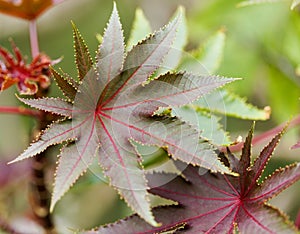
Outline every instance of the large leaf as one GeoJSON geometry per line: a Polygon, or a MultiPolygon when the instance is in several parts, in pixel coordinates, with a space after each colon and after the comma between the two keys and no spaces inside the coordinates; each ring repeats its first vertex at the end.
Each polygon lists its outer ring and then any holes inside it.
{"type": "MultiPolygon", "coordinates": [[[[222,78],[215,76],[201,76],[184,72],[180,73],[167,73],[150,82],[148,80],[149,76],[155,72],[172,46],[180,23],[181,13],[174,20],[162,29],[151,35],[132,48],[125,57],[123,45],[123,35],[116,6],[113,11],[103,37],[103,41],[98,53],[96,67],[89,70],[78,88],[73,104],[60,99],[44,99],[22,100],[27,104],[40,109],[62,115],[73,119],[50,126],[36,143],[34,143],[23,153],[15,161],[33,156],[51,145],[70,140],[76,141],[62,149],[57,170],[51,208],[53,208],[56,202],[73,184],[77,179],[88,167],[96,155],[98,155],[100,163],[112,186],[115,187],[131,208],[150,224],[157,225],[151,212],[147,197],[147,185],[140,159],[135,149],[131,143],[132,139],[142,144],[153,145],[165,148],[171,156],[184,162],[202,166],[213,171],[218,171],[222,173],[231,173],[231,171],[218,160],[214,147],[205,140],[199,137],[199,133],[194,128],[175,117],[154,115],[155,111],[160,107],[179,106],[187,104],[216,88],[235,80],[231,78],[222,78]]],[[[60,86],[67,95],[72,96],[74,90],[70,92],[70,87],[64,83],[60,86]]],[[[86,59],[86,53],[77,53],[78,60],[86,59]]]]}
{"type": "Polygon", "coordinates": [[[184,178],[179,176],[175,179],[162,185],[161,181],[170,181],[173,175],[165,173],[156,173],[147,177],[152,188],[150,192],[168,199],[178,201],[179,205],[159,207],[154,209],[154,213],[158,220],[162,223],[162,227],[152,227],[136,216],[132,216],[124,220],[119,221],[114,224],[109,224],[94,231],[86,232],[90,234],[95,233],[101,234],[116,233],[154,233],[171,232],[180,227],[180,232],[193,233],[234,233],[235,228],[242,234],[253,233],[297,233],[296,229],[279,210],[269,205],[267,201],[300,179],[300,164],[294,164],[282,169],[277,170],[261,184],[257,182],[281,137],[282,133],[275,136],[269,144],[263,149],[258,157],[251,166],[250,162],[251,143],[253,128],[249,134],[245,143],[240,161],[230,153],[228,158],[223,158],[236,172],[241,173],[239,177],[217,173],[208,173],[203,174],[203,169],[197,167],[189,166],[183,173],[184,178]]]}

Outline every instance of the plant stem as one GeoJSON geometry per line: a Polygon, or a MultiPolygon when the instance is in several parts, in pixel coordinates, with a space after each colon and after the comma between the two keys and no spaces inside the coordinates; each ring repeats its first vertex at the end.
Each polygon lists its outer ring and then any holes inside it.
{"type": "Polygon", "coordinates": [[[38,36],[37,31],[36,20],[32,20],[29,22],[29,26],[30,40],[31,50],[32,58],[35,58],[39,53],[39,49],[38,36]]]}
{"type": "Polygon", "coordinates": [[[31,110],[21,106],[17,107],[9,106],[0,106],[0,113],[11,114],[23,115],[27,116],[31,116],[36,118],[40,118],[41,115],[40,111],[31,110]]]}
{"type": "MultiPolygon", "coordinates": [[[[276,127],[253,138],[252,143],[252,145],[255,145],[260,143],[275,136],[277,134],[285,127],[286,123],[284,123],[276,127]]],[[[289,129],[295,126],[300,125],[300,115],[297,116],[291,120],[288,126],[288,130],[289,129]]],[[[244,143],[245,142],[241,142],[237,144],[229,147],[230,151],[233,152],[237,152],[242,150],[244,143]]],[[[220,150],[223,152],[226,152],[226,147],[224,147],[220,150]]]]}

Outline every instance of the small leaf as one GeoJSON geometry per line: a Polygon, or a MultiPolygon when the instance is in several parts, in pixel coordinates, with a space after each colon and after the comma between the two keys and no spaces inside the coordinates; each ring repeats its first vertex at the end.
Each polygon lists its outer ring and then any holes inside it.
{"type": "Polygon", "coordinates": [[[90,53],[86,44],[84,41],[84,40],[76,26],[72,21],[73,34],[74,40],[75,55],[76,67],[77,67],[78,75],[79,80],[82,80],[93,66],[93,62],[90,56],[90,53]]]}
{"type": "Polygon", "coordinates": [[[62,91],[64,95],[72,101],[75,99],[76,94],[77,90],[77,86],[74,85],[75,80],[74,82],[73,80],[73,85],[70,81],[70,79],[66,78],[56,71],[54,68],[50,67],[51,72],[56,82],[56,83],[59,87],[61,91],[62,91]]]}
{"type": "Polygon", "coordinates": [[[143,12],[140,8],[137,8],[135,13],[135,17],[134,19],[132,28],[129,39],[127,43],[127,50],[130,51],[134,45],[141,41],[148,35],[152,32],[151,27],[149,22],[146,18],[143,12]]]}
{"type": "MultiPolygon", "coordinates": [[[[189,166],[182,173],[184,177],[178,176],[172,180],[175,175],[168,173],[158,173],[152,174],[147,177],[151,188],[150,192],[161,197],[178,202],[178,206],[165,206],[154,208],[153,211],[158,221],[163,224],[159,227],[153,227],[134,215],[124,220],[121,220],[113,224],[109,224],[92,231],[85,233],[89,234],[118,233],[123,230],[130,234],[145,233],[166,233],[171,232],[178,227],[182,227],[182,232],[193,233],[233,233],[234,230],[239,230],[239,233],[298,233],[295,227],[282,212],[266,203],[271,198],[279,193],[300,179],[300,164],[294,164],[282,169],[278,170],[261,184],[257,183],[257,175],[262,173],[261,168],[256,166],[258,163],[251,167],[249,156],[253,127],[250,131],[239,163],[235,165],[238,171],[244,171],[243,176],[238,177],[217,173],[208,173],[203,174],[201,168],[189,166]]],[[[259,159],[262,163],[271,154],[282,133],[275,137],[265,148],[259,156],[259,159]]]]}
{"type": "Polygon", "coordinates": [[[270,116],[270,107],[265,107],[263,111],[250,104],[246,103],[246,100],[242,98],[223,89],[213,93],[206,95],[192,104],[203,110],[213,113],[226,115],[243,119],[260,120],[267,120],[270,116]]]}

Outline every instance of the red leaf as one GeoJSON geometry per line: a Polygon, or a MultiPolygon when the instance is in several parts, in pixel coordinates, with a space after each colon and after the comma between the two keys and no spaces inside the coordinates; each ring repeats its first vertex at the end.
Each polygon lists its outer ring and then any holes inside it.
{"type": "Polygon", "coordinates": [[[163,173],[156,173],[147,177],[152,188],[150,192],[168,199],[177,201],[180,205],[155,208],[153,212],[162,225],[161,227],[152,227],[136,216],[131,217],[86,233],[107,233],[118,233],[125,229],[122,233],[138,234],[153,233],[158,233],[170,231],[177,227],[181,227],[181,232],[192,233],[232,233],[236,227],[240,233],[297,233],[296,229],[279,210],[267,204],[266,201],[276,195],[284,189],[300,179],[300,164],[291,165],[283,169],[278,170],[261,184],[258,184],[257,181],[281,136],[281,133],[274,137],[272,141],[265,147],[253,165],[250,165],[250,157],[249,153],[251,149],[252,128],[246,140],[241,158],[238,163],[233,158],[230,161],[238,164],[237,171],[242,172],[243,176],[238,177],[217,173],[210,173],[202,174],[198,167],[188,166],[183,173],[185,179],[179,177],[158,187],[155,185],[160,184],[164,181],[170,181],[174,175],[163,173]]]}

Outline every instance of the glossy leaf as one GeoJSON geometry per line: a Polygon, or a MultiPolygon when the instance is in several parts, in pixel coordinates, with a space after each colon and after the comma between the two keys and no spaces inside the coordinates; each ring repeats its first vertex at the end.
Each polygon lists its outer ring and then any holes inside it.
{"type": "MultiPolygon", "coordinates": [[[[222,173],[231,173],[231,171],[219,161],[213,146],[204,139],[200,138],[198,131],[189,125],[174,117],[153,114],[159,107],[180,106],[190,103],[208,92],[235,80],[231,78],[223,78],[215,76],[200,76],[185,72],[177,73],[167,73],[149,82],[148,77],[155,72],[172,46],[180,23],[181,14],[162,29],[151,35],[132,48],[125,57],[124,52],[123,37],[121,25],[115,5],[103,37],[103,41],[98,53],[95,68],[88,71],[87,66],[78,66],[79,73],[87,72],[80,85],[77,89],[76,97],[72,103],[56,98],[35,99],[31,100],[20,99],[25,103],[39,109],[72,118],[72,120],[53,124],[41,137],[39,141],[35,142],[22,154],[15,161],[31,157],[44,150],[49,146],[71,140],[72,144],[64,147],[61,153],[57,170],[51,206],[52,209],[61,196],[71,187],[81,174],[85,172],[89,165],[97,154],[105,175],[109,178],[111,186],[117,189],[129,206],[151,225],[157,225],[151,212],[147,191],[148,187],[141,160],[131,142],[132,139],[142,144],[164,147],[173,158],[196,165],[200,165],[212,171],[218,171],[222,173]]],[[[76,51],[81,50],[85,51],[85,46],[81,45],[80,33],[76,32],[75,40],[78,45],[76,51]]],[[[74,91],[70,91],[70,86],[65,83],[59,87],[67,94],[72,97],[74,91]]],[[[86,61],[87,52],[77,52],[77,61],[86,61]]]]}
{"type": "Polygon", "coordinates": [[[20,1],[6,0],[0,0],[0,12],[6,14],[24,19],[29,20],[33,20],[37,18],[49,8],[64,1],[65,0],[24,0],[20,1]]]}
{"type": "Polygon", "coordinates": [[[179,176],[175,179],[158,187],[155,186],[162,181],[170,181],[173,175],[166,173],[158,173],[147,176],[149,183],[152,188],[150,192],[168,199],[178,201],[179,205],[159,207],[154,209],[153,211],[158,220],[162,223],[162,227],[152,227],[136,216],[132,216],[124,220],[101,227],[97,230],[85,232],[91,234],[99,234],[118,233],[122,230],[126,230],[121,233],[154,233],[171,232],[178,227],[182,227],[181,232],[190,233],[233,233],[236,228],[241,233],[297,233],[296,229],[286,216],[277,209],[269,205],[267,201],[300,179],[300,164],[293,164],[282,169],[277,170],[262,183],[258,184],[257,180],[261,175],[276,146],[281,138],[282,132],[275,136],[269,144],[263,149],[258,157],[252,165],[250,164],[251,142],[253,131],[253,127],[246,140],[240,161],[230,154],[226,160],[233,170],[240,173],[239,177],[217,173],[208,173],[203,174],[203,170],[197,167],[189,166],[183,173],[184,178],[179,176]]]}

